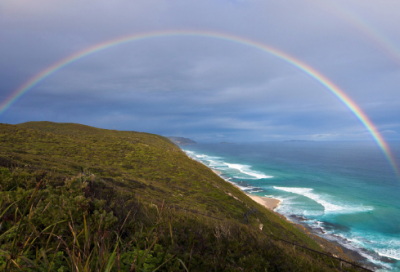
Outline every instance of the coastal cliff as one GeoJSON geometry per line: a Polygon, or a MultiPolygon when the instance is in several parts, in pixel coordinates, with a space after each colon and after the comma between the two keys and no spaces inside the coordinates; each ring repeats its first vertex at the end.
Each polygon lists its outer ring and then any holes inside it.
{"type": "MultiPolygon", "coordinates": [[[[0,269],[35,271],[76,271],[76,267],[86,267],[88,271],[330,271],[339,271],[340,261],[326,255],[334,255],[349,260],[339,249],[320,238],[313,239],[311,234],[254,201],[233,185],[225,181],[202,164],[187,157],[183,151],[166,138],[154,134],[100,129],[78,124],[42,122],[31,122],[18,125],[0,124],[0,215],[1,219],[0,242],[0,269]]],[[[358,271],[355,267],[343,265],[345,271],[358,271]]]]}

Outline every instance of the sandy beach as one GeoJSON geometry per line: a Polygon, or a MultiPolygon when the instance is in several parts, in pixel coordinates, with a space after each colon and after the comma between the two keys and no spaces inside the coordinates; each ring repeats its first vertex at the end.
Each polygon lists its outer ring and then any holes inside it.
{"type": "Polygon", "coordinates": [[[281,202],[282,201],[277,199],[271,198],[263,197],[247,194],[248,196],[258,203],[262,205],[271,210],[274,210],[281,202]]]}
{"type": "Polygon", "coordinates": [[[213,169],[211,169],[215,174],[220,175],[221,175],[221,172],[217,170],[213,169]]]}
{"type": "MultiPolygon", "coordinates": [[[[272,211],[277,215],[288,222],[292,224],[301,231],[318,243],[321,247],[335,255],[347,260],[353,260],[361,262],[368,260],[367,258],[363,256],[356,250],[352,250],[345,247],[338,242],[325,239],[327,238],[321,237],[324,233],[319,232],[309,226],[305,224],[301,224],[298,220],[293,221],[294,215],[287,217],[274,211],[281,203],[281,200],[268,197],[263,197],[249,194],[245,194],[249,197],[261,205],[272,211]]],[[[221,177],[221,172],[215,169],[210,168],[214,173],[221,177]]],[[[235,187],[244,192],[241,188],[234,183],[225,180],[235,187]]],[[[372,269],[381,268],[381,267],[369,265],[368,267],[372,269]]],[[[228,194],[240,202],[238,198],[229,193],[228,194]]],[[[262,228],[262,223],[259,227],[262,228]]],[[[193,160],[189,155],[187,156],[193,160]]]]}

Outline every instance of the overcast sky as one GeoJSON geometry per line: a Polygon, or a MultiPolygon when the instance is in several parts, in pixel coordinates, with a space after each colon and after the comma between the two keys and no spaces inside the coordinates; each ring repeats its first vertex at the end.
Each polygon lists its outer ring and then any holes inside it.
{"type": "MultiPolygon", "coordinates": [[[[0,122],[14,124],[29,121],[75,122],[108,129],[143,131],[165,135],[184,136],[199,141],[254,141],[300,139],[311,140],[371,140],[367,130],[349,109],[325,88],[301,70],[260,49],[226,40],[197,36],[170,36],[152,38],[117,45],[82,58],[63,68],[42,81],[23,95],[0,115],[0,122]]],[[[0,104],[24,83],[48,67],[81,50],[122,36],[169,30],[210,31],[237,36],[276,48],[311,66],[340,87],[364,112],[387,140],[400,140],[400,0],[301,0],[68,0],[0,0],[0,104]]]]}

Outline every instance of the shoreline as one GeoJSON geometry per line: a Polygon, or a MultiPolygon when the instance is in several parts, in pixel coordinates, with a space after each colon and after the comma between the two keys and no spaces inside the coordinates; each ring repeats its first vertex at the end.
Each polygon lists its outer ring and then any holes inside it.
{"type": "Polygon", "coordinates": [[[215,169],[211,168],[210,168],[214,173],[220,176],[222,173],[219,171],[215,169]]]}
{"type": "MultiPolygon", "coordinates": [[[[242,190],[241,191],[243,192],[250,198],[259,204],[265,207],[273,212],[288,222],[292,224],[316,242],[323,248],[337,257],[340,257],[349,261],[358,262],[363,266],[369,269],[383,269],[384,267],[378,265],[373,263],[370,259],[362,255],[358,251],[354,249],[350,249],[339,242],[328,239],[323,233],[317,230],[306,224],[302,224],[296,220],[292,220],[296,217],[295,215],[287,216],[275,211],[275,210],[283,201],[278,199],[267,197],[263,197],[249,194],[242,190]]],[[[233,184],[235,187],[239,188],[233,184]]]]}
{"type": "Polygon", "coordinates": [[[308,236],[321,246],[325,250],[326,250],[335,256],[339,256],[350,261],[357,262],[363,266],[369,269],[375,270],[384,268],[385,267],[376,264],[368,258],[360,254],[357,250],[346,247],[342,244],[340,242],[331,240],[326,237],[325,233],[319,231],[306,224],[303,224],[294,219],[297,215],[284,215],[280,213],[275,211],[275,210],[283,201],[275,198],[267,197],[263,197],[249,194],[234,183],[228,180],[222,176],[222,172],[218,170],[207,165],[201,161],[195,159],[191,157],[185,152],[188,157],[197,161],[205,165],[213,172],[221,178],[232,185],[237,188],[247,196],[259,204],[263,206],[277,215],[288,222],[292,224],[306,235],[308,236]]]}
{"type": "Polygon", "coordinates": [[[316,242],[323,248],[337,257],[340,257],[349,261],[358,262],[367,268],[372,269],[379,269],[384,268],[374,264],[366,257],[361,255],[357,250],[353,250],[346,247],[337,241],[333,241],[329,239],[322,234],[311,227],[305,224],[304,225],[299,222],[296,222],[286,216],[275,211],[274,211],[282,202],[281,200],[273,198],[268,197],[264,197],[253,195],[246,193],[242,190],[246,195],[259,204],[265,207],[292,224],[316,242]],[[366,261],[370,264],[364,262],[366,261]]]}
{"type": "MultiPolygon", "coordinates": [[[[368,258],[360,254],[357,250],[348,248],[343,245],[337,241],[330,240],[323,234],[325,233],[321,233],[307,224],[301,224],[301,222],[296,222],[292,216],[296,217],[295,215],[287,216],[275,211],[275,210],[283,201],[275,198],[267,197],[263,197],[249,194],[233,183],[223,178],[227,182],[231,184],[237,188],[254,201],[263,206],[277,215],[288,222],[292,224],[297,228],[316,242],[323,248],[335,256],[340,257],[346,260],[350,261],[357,262],[368,269],[382,269],[383,267],[375,264],[368,258]]],[[[220,172],[214,169],[210,168],[212,171],[220,176],[220,172]]]]}
{"type": "Polygon", "coordinates": [[[246,195],[259,204],[265,207],[270,210],[274,210],[276,208],[280,205],[282,201],[278,199],[266,197],[264,197],[248,194],[246,192],[246,195]]]}

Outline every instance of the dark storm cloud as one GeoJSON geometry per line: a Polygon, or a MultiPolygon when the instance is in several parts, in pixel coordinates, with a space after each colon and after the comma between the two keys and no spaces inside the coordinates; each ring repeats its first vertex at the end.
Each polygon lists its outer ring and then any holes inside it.
{"type": "MultiPolygon", "coordinates": [[[[150,39],[122,44],[80,59],[57,72],[34,87],[0,116],[0,122],[17,123],[32,120],[46,120],[83,123],[100,127],[153,132],[165,135],[181,135],[203,140],[221,139],[242,140],[270,140],[295,138],[332,140],[355,139],[370,139],[368,133],[350,110],[325,88],[298,69],[264,51],[236,43],[204,37],[158,37],[150,39]]],[[[2,101],[28,79],[43,69],[72,54],[90,46],[122,36],[169,29],[199,29],[231,34],[274,46],[309,64],[329,78],[355,100],[388,139],[400,139],[399,108],[400,64],[350,20],[329,6],[329,1],[263,1],[259,0],[227,1],[148,0],[144,1],[93,1],[7,0],[0,3],[0,100],[2,101]]],[[[338,2],[340,7],[362,17],[400,48],[400,39],[396,26],[400,22],[393,9],[400,7],[397,2],[385,0],[380,4],[368,0],[369,9],[363,8],[363,1],[338,2]]]]}

